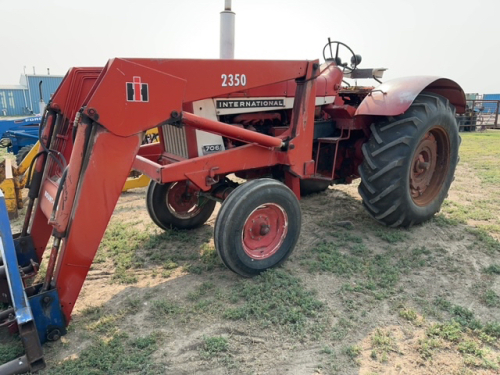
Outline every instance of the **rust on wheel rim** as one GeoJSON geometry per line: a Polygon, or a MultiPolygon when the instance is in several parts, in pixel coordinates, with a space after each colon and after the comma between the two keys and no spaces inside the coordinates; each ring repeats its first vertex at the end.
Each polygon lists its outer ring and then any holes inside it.
{"type": "Polygon", "coordinates": [[[420,206],[425,206],[434,200],[439,193],[446,178],[450,162],[450,144],[447,132],[441,126],[436,126],[429,130],[420,141],[416,149],[412,160],[410,174],[410,192],[414,203],[420,206]]]}
{"type": "Polygon", "coordinates": [[[247,218],[244,224],[241,238],[244,251],[252,259],[260,260],[268,258],[277,252],[286,237],[288,229],[288,217],[284,209],[279,205],[272,203],[258,206],[247,218]]]}
{"type": "Polygon", "coordinates": [[[181,219],[188,219],[197,216],[203,207],[199,205],[200,200],[198,194],[198,190],[190,188],[186,182],[177,182],[172,184],[171,184],[167,192],[167,208],[173,215],[181,219]]]}

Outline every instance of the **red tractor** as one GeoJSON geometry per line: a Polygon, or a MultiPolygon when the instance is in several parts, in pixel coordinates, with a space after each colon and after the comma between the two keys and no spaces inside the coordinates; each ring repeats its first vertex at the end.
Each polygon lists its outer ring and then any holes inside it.
{"type": "MultiPolygon", "coordinates": [[[[191,229],[201,226],[211,215],[217,202],[222,203],[215,225],[215,246],[224,264],[239,275],[249,277],[283,263],[295,248],[301,228],[301,213],[299,202],[301,195],[324,190],[331,184],[348,183],[361,177],[359,191],[368,212],[378,221],[386,225],[407,227],[427,220],[438,211],[450,187],[458,157],[459,137],[454,114],[465,110],[465,96],[459,85],[448,79],[436,77],[416,77],[393,80],[372,88],[345,85],[343,79],[381,78],[382,69],[359,69],[361,58],[343,43],[329,41],[324,50],[325,64],[314,61],[264,61],[152,59],[113,59],[103,68],[72,68],[46,108],[40,133],[41,151],[34,160],[27,213],[22,232],[12,237],[7,223],[1,229],[4,283],[0,283],[0,298],[12,308],[0,313],[0,324],[18,327],[27,351],[20,364],[32,372],[44,365],[40,343],[60,338],[70,320],[71,313],[129,172],[133,169],[149,176],[152,181],[147,191],[146,204],[152,220],[161,228],[191,229]],[[50,236],[53,240],[44,283],[24,288],[22,280],[35,275],[50,236]],[[160,142],[141,145],[145,131],[157,127],[160,142]],[[343,49],[351,55],[350,63],[342,63],[339,52],[343,49]],[[249,182],[239,184],[230,178],[231,173],[249,182]]],[[[0,367],[0,373],[7,374],[10,368],[21,369],[17,361],[0,367]]]]}
{"type": "MultiPolygon", "coordinates": [[[[343,85],[345,77],[356,79],[372,78],[378,81],[385,69],[358,69],[361,58],[343,43],[329,41],[322,52],[326,63],[320,66],[313,62],[313,76],[230,93],[192,102],[188,111],[203,118],[231,125],[236,129],[243,129],[283,140],[279,153],[299,153],[300,163],[272,161],[250,165],[246,155],[234,157],[238,166],[231,171],[238,177],[252,181],[239,186],[214,168],[208,189],[191,179],[167,183],[153,181],[148,188],[147,207],[152,220],[161,228],[191,229],[202,225],[212,214],[217,200],[223,203],[215,224],[215,245],[221,258],[228,268],[244,276],[251,276],[284,261],[294,248],[300,229],[300,211],[296,198],[311,193],[323,191],[331,184],[348,184],[361,176],[359,191],[368,212],[380,223],[393,227],[406,227],[426,221],[439,210],[451,184],[458,157],[459,138],[454,109],[464,110],[465,97],[461,89],[454,81],[435,77],[414,77],[390,81],[375,88],[343,85]],[[316,82],[313,121],[311,112],[300,130],[294,122],[294,106],[301,92],[296,90],[314,76],[316,82]],[[350,52],[351,64],[343,64],[339,56],[340,47],[350,52]]],[[[164,150],[187,159],[217,153],[225,156],[224,150],[241,150],[249,141],[197,131],[191,134],[188,126],[181,130],[171,124],[163,129],[164,150]]],[[[244,88],[248,79],[245,73],[227,74],[221,73],[221,87],[244,88]]]]}

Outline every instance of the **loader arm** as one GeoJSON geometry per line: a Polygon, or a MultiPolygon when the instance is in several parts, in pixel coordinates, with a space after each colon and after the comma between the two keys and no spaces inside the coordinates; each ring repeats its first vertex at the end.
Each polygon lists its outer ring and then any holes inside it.
{"type": "MultiPolygon", "coordinates": [[[[48,221],[58,243],[62,243],[53,277],[61,299],[62,308],[68,321],[75,302],[120,194],[122,188],[138,152],[144,131],[167,122],[179,121],[174,115],[182,113],[183,103],[206,97],[212,97],[236,91],[242,88],[225,86],[221,78],[225,72],[245,72],[247,89],[287,80],[305,77],[308,71],[312,76],[313,64],[309,62],[224,61],[214,60],[135,60],[113,59],[106,65],[82,104],[83,110],[76,126],[76,136],[68,164],[63,186],[58,185],[54,177],[63,178],[64,173],[52,160],[45,166],[45,173],[49,172],[42,181],[35,220],[41,215],[48,221]],[[128,97],[130,83],[136,86],[134,96],[128,97]],[[134,77],[140,77],[140,82],[134,81],[134,77]],[[60,205],[54,209],[56,201],[60,205]],[[50,176],[51,169],[55,175],[50,176]],[[147,88],[147,96],[143,95],[147,88]],[[141,89],[141,95],[136,94],[141,89]]],[[[189,168],[198,171],[195,158],[188,166],[184,166],[185,174],[189,174],[189,168]]],[[[220,123],[221,132],[233,130],[232,126],[220,123]]],[[[275,141],[274,147],[281,146],[282,141],[272,137],[275,141]]],[[[57,91],[52,102],[57,104],[59,99],[57,91]]],[[[57,134],[52,134],[52,140],[57,139],[57,134]]],[[[267,143],[263,152],[270,149],[267,143]]],[[[35,242],[38,249],[44,246],[35,242]]]]}
{"type": "MultiPolygon", "coordinates": [[[[299,195],[298,177],[311,173],[312,128],[304,125],[314,122],[315,85],[318,68],[318,61],[268,61],[125,59],[109,60],[105,68],[73,68],[67,75],[49,104],[43,118],[40,153],[36,157],[35,170],[30,188],[28,209],[22,232],[16,239],[18,260],[21,246],[24,254],[31,254],[20,267],[34,263],[39,264],[49,240],[53,239],[45,280],[41,284],[31,288],[28,294],[32,310],[47,296],[54,305],[44,324],[37,324],[39,343],[58,338],[70,320],[72,311],[126,180],[132,166],[160,183],[189,179],[203,190],[210,190],[218,175],[244,168],[268,167],[279,163],[288,166],[286,180],[295,193],[299,195]],[[268,136],[220,122],[201,118],[186,111],[187,103],[280,82],[297,79],[297,88],[290,130],[278,137],[268,136]],[[159,133],[166,124],[181,128],[200,129],[244,142],[248,145],[212,155],[183,160],[168,154],[161,144],[147,145],[148,157],[138,156],[144,132],[157,126],[159,133]],[[300,151],[294,146],[301,138],[304,144],[300,151]],[[52,317],[59,322],[55,336],[52,317]]],[[[27,350],[27,361],[34,366],[40,359],[31,358],[27,350]]],[[[16,324],[6,316],[4,324],[16,324]]],[[[3,281],[10,285],[9,276],[3,281]]],[[[12,296],[4,301],[11,304],[12,296]]]]}

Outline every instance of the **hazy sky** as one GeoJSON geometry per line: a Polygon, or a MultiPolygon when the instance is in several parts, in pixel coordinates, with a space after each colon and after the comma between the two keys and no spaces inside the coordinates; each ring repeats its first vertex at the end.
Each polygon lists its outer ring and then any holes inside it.
{"type": "MultiPolygon", "coordinates": [[[[347,1],[325,0],[232,0],[233,9],[236,13],[236,44],[235,57],[241,59],[321,59],[322,49],[328,37],[344,42],[364,58],[361,67],[389,67],[384,79],[413,75],[436,75],[450,78],[460,83],[466,92],[500,93],[500,34],[497,27],[500,22],[500,0],[367,0],[347,1]]],[[[27,72],[46,73],[48,67],[52,74],[64,74],[70,66],[103,66],[111,57],[219,58],[219,13],[223,10],[224,0],[144,0],[140,1],[88,0],[83,1],[61,0],[0,0],[0,21],[2,36],[0,46],[0,84],[18,84],[24,65],[27,72]]]]}

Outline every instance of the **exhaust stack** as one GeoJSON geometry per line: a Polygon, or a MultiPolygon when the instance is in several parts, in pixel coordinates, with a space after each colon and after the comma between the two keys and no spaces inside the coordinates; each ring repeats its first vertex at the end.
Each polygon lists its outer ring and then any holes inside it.
{"type": "Polygon", "coordinates": [[[225,10],[220,13],[220,59],[234,59],[235,33],[235,13],[231,11],[231,0],[225,0],[225,10]]]}
{"type": "Polygon", "coordinates": [[[42,90],[42,86],[43,82],[41,79],[39,82],[39,93],[40,97],[39,104],[39,111],[40,115],[44,115],[43,114],[45,110],[46,104],[43,99],[42,90]]]}

